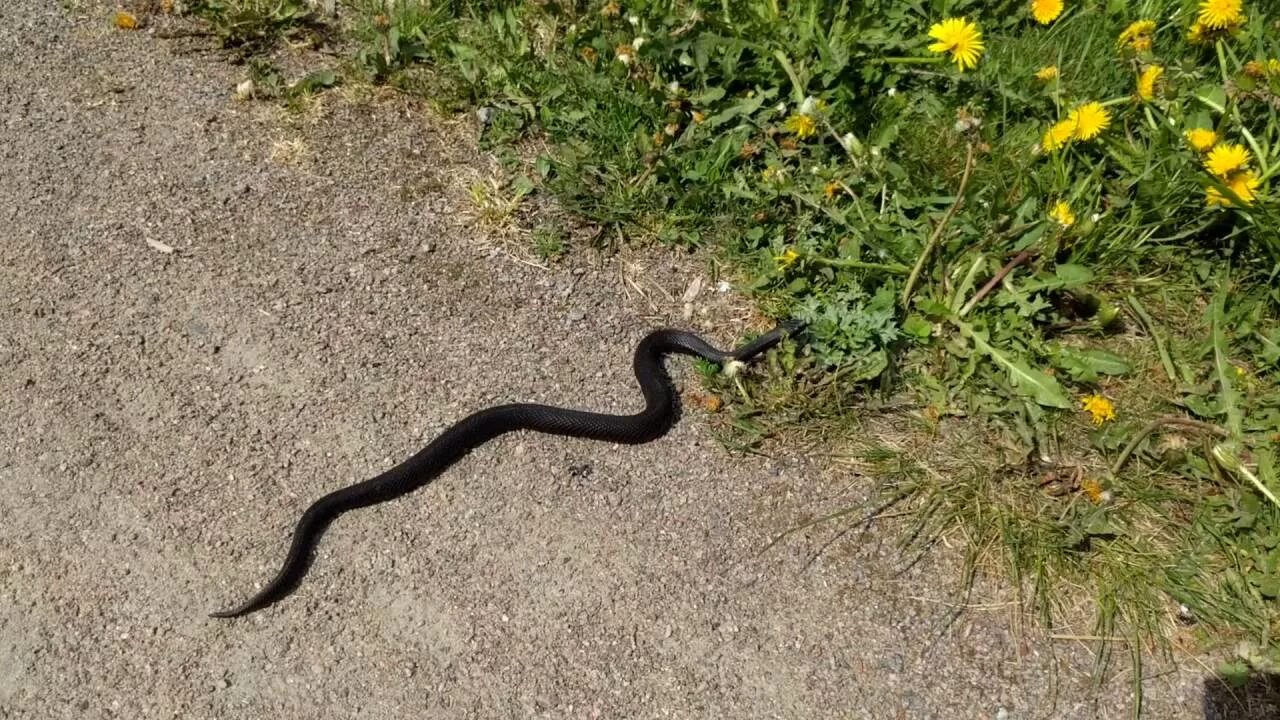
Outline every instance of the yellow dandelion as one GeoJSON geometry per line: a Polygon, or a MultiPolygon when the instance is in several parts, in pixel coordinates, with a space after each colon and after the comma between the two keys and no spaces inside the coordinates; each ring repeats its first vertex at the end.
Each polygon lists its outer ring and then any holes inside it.
{"type": "Polygon", "coordinates": [[[1089,102],[1074,109],[1068,114],[1068,119],[1073,125],[1073,139],[1087,141],[1096,137],[1110,125],[1111,119],[1109,111],[1098,102],[1089,102]]]}
{"type": "Polygon", "coordinates": [[[602,7],[600,11],[601,15],[605,17],[616,17],[620,15],[621,11],[620,5],[615,1],[611,0],[602,7]]]}
{"type": "Polygon", "coordinates": [[[1269,59],[1266,65],[1266,68],[1268,75],[1276,76],[1280,76],[1280,59],[1269,59]]]}
{"type": "Polygon", "coordinates": [[[808,138],[816,134],[817,130],[817,125],[815,120],[810,116],[805,114],[797,113],[788,117],[784,123],[785,129],[792,134],[801,139],[808,138]]]}
{"type": "Polygon", "coordinates": [[[1050,218],[1064,228],[1069,228],[1076,222],[1076,218],[1068,203],[1064,201],[1058,201],[1048,213],[1050,218]]]}
{"type": "Polygon", "coordinates": [[[762,180],[769,183],[780,182],[786,179],[786,171],[780,167],[771,165],[765,168],[761,174],[762,180]]]}
{"type": "Polygon", "coordinates": [[[139,26],[139,22],[136,16],[126,11],[120,10],[115,13],[114,18],[114,23],[117,28],[124,30],[136,30],[139,26]]]}
{"type": "Polygon", "coordinates": [[[1047,152],[1054,152],[1067,144],[1075,133],[1076,125],[1074,121],[1067,119],[1059,122],[1052,126],[1044,135],[1041,142],[1043,149],[1047,152]]]}
{"type": "Polygon", "coordinates": [[[695,123],[703,123],[706,119],[706,114],[701,111],[694,111],[690,114],[695,123]]]}
{"type": "Polygon", "coordinates": [[[1185,136],[1188,142],[1197,152],[1204,153],[1211,149],[1217,143],[1218,137],[1212,129],[1197,128],[1186,131],[1185,136]]]}
{"type": "Polygon", "coordinates": [[[1080,489],[1093,504],[1099,504],[1103,502],[1105,495],[1102,484],[1096,479],[1089,478],[1081,481],[1080,489]]]}
{"type": "Polygon", "coordinates": [[[1243,74],[1254,79],[1261,79],[1267,74],[1265,65],[1261,62],[1257,60],[1251,60],[1245,64],[1242,70],[1243,74]]]}
{"type": "MultiPolygon", "coordinates": [[[[1261,183],[1256,174],[1251,169],[1239,172],[1233,173],[1224,183],[1239,200],[1246,205],[1251,205],[1257,196],[1257,191],[1261,183]]],[[[1228,196],[1222,193],[1215,187],[1210,186],[1206,188],[1206,205],[1211,206],[1230,206],[1234,204],[1233,200],[1228,196]]]]}
{"type": "Polygon", "coordinates": [[[1117,44],[1121,46],[1127,45],[1136,50],[1150,50],[1152,42],[1152,38],[1156,29],[1156,23],[1148,18],[1132,22],[1120,35],[1117,44]]]}
{"type": "Polygon", "coordinates": [[[938,53],[949,53],[961,71],[975,67],[984,49],[981,33],[977,25],[963,18],[950,18],[931,26],[928,35],[937,41],[927,46],[930,51],[938,53]]]}
{"type": "Polygon", "coordinates": [[[778,269],[786,269],[795,263],[800,257],[799,253],[793,248],[787,248],[782,254],[774,257],[775,262],[778,269]]]}
{"type": "Polygon", "coordinates": [[[836,181],[828,181],[824,187],[824,195],[827,200],[833,200],[841,190],[841,184],[836,181]]]}
{"type": "Polygon", "coordinates": [[[1031,0],[1031,8],[1032,14],[1036,21],[1041,24],[1047,24],[1058,18],[1062,13],[1064,6],[1063,0],[1031,0]]]}
{"type": "Polygon", "coordinates": [[[1249,162],[1251,158],[1249,151],[1239,144],[1231,143],[1217,145],[1209,153],[1205,160],[1205,168],[1212,174],[1221,178],[1226,178],[1233,173],[1244,168],[1249,162]]]}
{"type": "Polygon", "coordinates": [[[1202,45],[1208,44],[1210,40],[1211,30],[1197,20],[1189,28],[1187,32],[1187,39],[1191,44],[1202,45]]]}
{"type": "Polygon", "coordinates": [[[1155,91],[1155,86],[1164,71],[1164,67],[1157,65],[1152,65],[1146,67],[1139,76],[1137,83],[1137,93],[1139,98],[1144,101],[1150,101],[1154,99],[1155,91]]]}
{"type": "Polygon", "coordinates": [[[1242,23],[1244,18],[1242,12],[1242,0],[1204,0],[1200,3],[1197,21],[1210,29],[1225,29],[1242,23]]]}
{"type": "Polygon", "coordinates": [[[1051,65],[1042,68],[1036,72],[1035,77],[1037,79],[1046,82],[1059,78],[1059,68],[1055,65],[1051,65]]]}
{"type": "Polygon", "coordinates": [[[1089,413],[1094,424],[1100,426],[1107,422],[1115,418],[1115,408],[1113,403],[1108,399],[1100,395],[1094,394],[1082,398],[1082,406],[1084,410],[1089,413]]]}

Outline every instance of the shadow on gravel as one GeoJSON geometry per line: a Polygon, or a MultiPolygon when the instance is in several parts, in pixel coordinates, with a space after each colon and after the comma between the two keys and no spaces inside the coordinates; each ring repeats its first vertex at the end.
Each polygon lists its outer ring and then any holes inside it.
{"type": "Polygon", "coordinates": [[[1204,720],[1280,720],[1280,675],[1263,673],[1253,674],[1243,687],[1234,687],[1218,678],[1205,679],[1204,704],[1204,720]]]}

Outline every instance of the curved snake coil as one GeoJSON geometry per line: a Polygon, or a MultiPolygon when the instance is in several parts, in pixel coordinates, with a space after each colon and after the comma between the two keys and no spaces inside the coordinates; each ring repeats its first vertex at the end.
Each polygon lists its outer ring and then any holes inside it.
{"type": "Polygon", "coordinates": [[[646,405],[642,411],[632,415],[612,415],[533,404],[510,404],[483,409],[454,424],[412,457],[378,476],[325,495],[311,505],[298,522],[283,566],[274,578],[247,602],[233,609],[211,613],[212,617],[227,618],[245,615],[279,601],[298,586],[310,563],[314,547],[327,526],[342,513],[397,498],[424,486],[472,450],[501,434],[521,430],[629,444],[645,443],[661,437],[674,425],[677,413],[675,392],[661,360],[667,354],[691,355],[718,363],[747,362],[798,330],[799,323],[785,323],[733,352],[721,351],[694,334],[674,329],[660,329],[644,337],[635,351],[633,366],[646,405]]]}

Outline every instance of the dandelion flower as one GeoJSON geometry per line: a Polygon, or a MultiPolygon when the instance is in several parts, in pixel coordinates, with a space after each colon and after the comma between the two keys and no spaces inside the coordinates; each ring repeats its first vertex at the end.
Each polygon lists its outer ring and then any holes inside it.
{"type": "MultiPolygon", "coordinates": [[[[1252,204],[1256,198],[1261,182],[1252,170],[1246,170],[1231,175],[1224,183],[1239,200],[1247,205],[1252,204]]],[[[1211,186],[1206,188],[1206,205],[1211,206],[1230,206],[1234,204],[1230,197],[1220,192],[1216,187],[1211,186]]]]}
{"type": "Polygon", "coordinates": [[[1104,500],[1105,492],[1100,481],[1090,478],[1081,482],[1080,489],[1093,504],[1101,504],[1104,500]]]}
{"type": "Polygon", "coordinates": [[[1139,98],[1144,101],[1150,101],[1154,99],[1156,83],[1164,72],[1164,67],[1157,65],[1152,65],[1146,67],[1139,76],[1137,83],[1137,93],[1139,98]]]}
{"type": "Polygon", "coordinates": [[[1051,65],[1042,68],[1036,72],[1035,77],[1037,79],[1046,82],[1059,78],[1059,68],[1055,65],[1051,65]]]}
{"type": "Polygon", "coordinates": [[[1242,70],[1244,75],[1256,79],[1260,79],[1266,76],[1266,67],[1262,62],[1255,60],[1251,60],[1245,64],[1242,70]]]}
{"type": "Polygon", "coordinates": [[[1123,46],[1127,45],[1135,50],[1143,51],[1151,49],[1152,39],[1156,29],[1156,23],[1148,18],[1132,22],[1120,35],[1118,39],[1118,45],[1123,46]]]}
{"type": "Polygon", "coordinates": [[[1217,143],[1218,139],[1216,134],[1212,129],[1196,128],[1186,132],[1185,136],[1189,144],[1198,152],[1204,153],[1211,149],[1217,143]]]}
{"type": "Polygon", "coordinates": [[[117,28],[124,30],[136,30],[139,26],[139,22],[136,16],[128,12],[122,10],[116,12],[114,16],[114,23],[117,28]]]}
{"type": "Polygon", "coordinates": [[[1204,0],[1199,4],[1198,22],[1209,28],[1216,29],[1225,29],[1239,24],[1243,21],[1242,6],[1242,0],[1204,0]]]}
{"type": "Polygon", "coordinates": [[[1074,136],[1076,125],[1074,121],[1067,119],[1059,122],[1052,126],[1044,135],[1041,142],[1043,149],[1047,152],[1053,152],[1064,146],[1074,136]]]}
{"type": "Polygon", "coordinates": [[[774,259],[778,269],[786,269],[795,263],[800,257],[799,253],[793,248],[787,248],[782,254],[774,257],[774,259]]]}
{"type": "Polygon", "coordinates": [[[1244,168],[1250,162],[1250,155],[1247,149],[1237,143],[1217,145],[1211,150],[1205,160],[1205,166],[1208,171],[1219,178],[1226,178],[1233,173],[1244,168]]]}
{"type": "Polygon", "coordinates": [[[1063,228],[1069,228],[1076,222],[1076,218],[1068,203],[1064,201],[1058,201],[1049,212],[1049,217],[1056,222],[1063,228]]]}
{"type": "Polygon", "coordinates": [[[1208,44],[1210,37],[1212,31],[1198,20],[1189,27],[1187,34],[1187,39],[1191,44],[1202,45],[1208,44]]]}
{"type": "Polygon", "coordinates": [[[618,17],[621,11],[620,5],[615,1],[612,0],[601,7],[600,14],[605,17],[618,17]]]}
{"type": "Polygon", "coordinates": [[[1041,24],[1047,24],[1058,18],[1062,13],[1064,5],[1063,0],[1031,0],[1031,6],[1032,14],[1036,21],[1041,24]]]}
{"type": "Polygon", "coordinates": [[[762,181],[773,183],[780,183],[786,179],[786,173],[785,169],[772,165],[765,168],[761,173],[762,181]]]}
{"type": "Polygon", "coordinates": [[[929,46],[930,51],[938,53],[950,53],[957,66],[962,71],[976,66],[979,58],[984,50],[984,46],[978,26],[964,18],[951,18],[933,25],[930,29],[928,35],[937,41],[929,46]]]}
{"type": "Polygon", "coordinates": [[[833,200],[840,191],[841,189],[841,184],[836,181],[828,181],[824,187],[824,195],[827,200],[833,200]]]}
{"type": "Polygon", "coordinates": [[[635,60],[635,49],[631,43],[624,43],[619,45],[615,49],[615,53],[616,59],[625,65],[629,65],[635,60]]]}
{"type": "Polygon", "coordinates": [[[1266,67],[1268,75],[1276,76],[1280,76],[1280,59],[1270,59],[1267,63],[1266,67]]]}
{"type": "Polygon", "coordinates": [[[811,116],[801,113],[797,113],[788,117],[784,123],[784,126],[787,131],[799,138],[803,139],[811,137],[817,133],[817,125],[815,121],[811,116]]]}
{"type": "Polygon", "coordinates": [[[1096,137],[1110,125],[1111,119],[1109,111],[1097,102],[1090,102],[1076,108],[1069,113],[1068,119],[1073,125],[1073,139],[1087,141],[1096,137]]]}
{"type": "Polygon", "coordinates": [[[1092,421],[1095,425],[1100,426],[1107,422],[1115,418],[1115,411],[1114,404],[1108,399],[1100,395],[1094,394],[1082,398],[1082,406],[1084,410],[1090,414],[1092,421]]]}

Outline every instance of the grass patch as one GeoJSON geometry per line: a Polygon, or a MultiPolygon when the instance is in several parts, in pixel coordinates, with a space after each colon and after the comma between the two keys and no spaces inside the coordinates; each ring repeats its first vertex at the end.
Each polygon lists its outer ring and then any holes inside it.
{"type": "MultiPolygon", "coordinates": [[[[525,198],[541,192],[603,229],[601,235],[710,247],[733,266],[765,310],[807,320],[806,336],[774,353],[766,378],[722,386],[735,399],[732,441],[749,447],[780,427],[821,429],[839,442],[848,417],[893,404],[910,408],[928,453],[865,447],[865,462],[887,479],[883,495],[913,508],[916,543],[957,532],[969,546],[970,565],[1007,571],[1046,624],[1083,596],[1091,599],[1104,669],[1114,636],[1160,647],[1189,626],[1205,648],[1251,643],[1227,675],[1280,662],[1280,503],[1274,451],[1280,439],[1280,224],[1280,17],[1266,3],[1245,1],[1243,14],[1205,12],[1192,0],[1066,2],[1063,13],[1040,23],[1024,1],[808,2],[369,0],[340,4],[343,29],[358,45],[351,72],[449,107],[482,110],[488,147],[501,148],[536,135],[550,148],[510,184],[477,184],[471,191],[477,217],[497,227],[510,221],[525,198]],[[984,46],[960,65],[927,34],[949,16],[974,23],[984,46]],[[941,436],[958,431],[967,441],[958,446],[941,436]]],[[[278,37],[292,22],[291,0],[236,0],[250,13],[209,12],[236,39],[278,37]]],[[[533,232],[537,253],[549,259],[563,250],[559,231],[533,232]]],[[[947,25],[936,34],[962,51],[973,42],[963,26],[947,25]]]]}
{"type": "Polygon", "coordinates": [[[286,37],[307,34],[317,41],[325,28],[306,0],[190,0],[185,9],[187,13],[204,20],[226,48],[231,48],[247,56],[270,49],[274,44],[286,37]]]}

